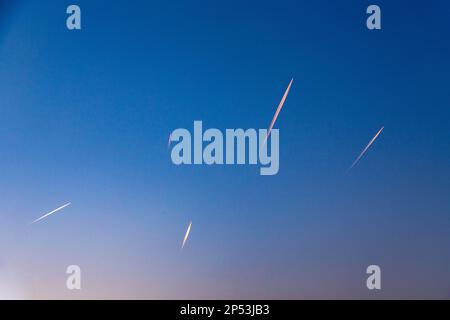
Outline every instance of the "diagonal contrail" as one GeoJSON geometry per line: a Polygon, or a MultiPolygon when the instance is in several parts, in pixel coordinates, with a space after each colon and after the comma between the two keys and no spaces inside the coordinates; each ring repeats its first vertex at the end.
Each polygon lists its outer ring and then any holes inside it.
{"type": "Polygon", "coordinates": [[[369,148],[377,138],[384,128],[384,125],[370,141],[367,145],[362,151],[356,159],[351,166],[347,171],[347,172],[353,168],[359,161],[369,148]]]}
{"type": "Polygon", "coordinates": [[[37,219],[30,223],[31,224],[35,223],[45,218],[50,215],[55,213],[63,209],[71,204],[70,202],[68,203],[67,203],[61,206],[46,214],[37,219]]]}
{"type": "Polygon", "coordinates": [[[171,142],[171,137],[172,139],[171,134],[170,132],[168,139],[168,143],[167,146],[169,149],[171,142]]]}
{"type": "Polygon", "coordinates": [[[192,221],[190,221],[190,222],[185,235],[183,241],[182,245],[182,249],[183,249],[187,240],[191,229],[192,223],[192,221]]]}
{"type": "Polygon", "coordinates": [[[271,132],[274,125],[281,110],[289,92],[292,84],[293,82],[293,78],[292,78],[281,100],[279,104],[275,114],[271,122],[267,133],[265,139],[264,143],[266,142],[271,132]]]}

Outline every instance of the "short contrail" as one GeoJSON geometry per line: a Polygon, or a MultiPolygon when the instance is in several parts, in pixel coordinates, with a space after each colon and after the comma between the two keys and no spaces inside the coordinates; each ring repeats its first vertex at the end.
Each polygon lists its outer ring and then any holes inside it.
{"type": "Polygon", "coordinates": [[[170,132],[168,139],[168,143],[167,147],[169,148],[171,143],[171,134],[170,132]]]}
{"type": "Polygon", "coordinates": [[[190,221],[190,222],[185,235],[183,241],[182,245],[182,249],[183,249],[187,240],[191,229],[192,223],[192,221],[190,221]]]}
{"type": "Polygon", "coordinates": [[[71,202],[67,203],[63,205],[44,215],[30,223],[31,224],[35,223],[45,218],[50,215],[55,213],[70,205],[72,203],[69,203],[71,202]]]}
{"type": "Polygon", "coordinates": [[[292,78],[281,100],[279,104],[275,114],[271,122],[264,142],[265,143],[269,136],[275,123],[280,112],[286,99],[289,92],[292,84],[293,82],[293,78],[292,78]]]}
{"type": "Polygon", "coordinates": [[[369,148],[377,138],[384,128],[384,125],[370,141],[367,145],[362,151],[356,159],[351,166],[347,171],[347,172],[353,168],[359,161],[369,148]]]}

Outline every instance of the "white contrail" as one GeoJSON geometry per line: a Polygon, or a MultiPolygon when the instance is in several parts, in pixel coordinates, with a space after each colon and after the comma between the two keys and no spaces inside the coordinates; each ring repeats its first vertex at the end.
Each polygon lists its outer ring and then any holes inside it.
{"type": "Polygon", "coordinates": [[[274,116],[271,122],[264,142],[267,140],[271,132],[274,125],[281,110],[289,92],[292,84],[293,82],[293,78],[292,78],[281,100],[274,116]]]}
{"type": "Polygon", "coordinates": [[[192,221],[190,221],[190,222],[185,235],[183,241],[182,245],[182,249],[183,249],[187,240],[191,229],[192,223],[192,221]]]}
{"type": "Polygon", "coordinates": [[[169,149],[171,142],[171,137],[172,139],[171,134],[170,132],[168,140],[168,144],[167,146],[169,149]]]}
{"type": "Polygon", "coordinates": [[[370,141],[367,145],[362,151],[356,159],[351,166],[347,171],[351,170],[358,162],[366,152],[373,143],[377,138],[384,128],[384,125],[370,141]]]}
{"type": "Polygon", "coordinates": [[[70,203],[67,203],[61,206],[46,214],[37,219],[30,223],[31,224],[35,223],[45,218],[50,215],[55,213],[70,205],[72,203],[68,202],[70,203]]]}

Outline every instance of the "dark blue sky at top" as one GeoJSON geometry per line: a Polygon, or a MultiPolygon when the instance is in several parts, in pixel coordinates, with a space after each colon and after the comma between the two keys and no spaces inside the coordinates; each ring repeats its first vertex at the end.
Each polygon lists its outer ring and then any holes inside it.
{"type": "MultiPolygon", "coordinates": [[[[450,4],[442,1],[120,1],[76,1],[82,11],[82,31],[68,31],[65,25],[67,3],[63,1],[18,1],[0,16],[0,116],[1,213],[5,224],[0,227],[0,257],[38,285],[41,273],[33,267],[38,252],[49,259],[39,264],[48,269],[76,260],[93,274],[122,275],[123,296],[185,298],[208,297],[286,298],[319,297],[373,297],[365,288],[365,267],[378,263],[383,269],[383,291],[377,297],[450,297],[450,199],[449,141],[450,127],[450,41],[450,4]],[[280,170],[277,176],[259,176],[259,166],[174,166],[166,143],[170,132],[177,128],[192,128],[194,120],[202,120],[204,128],[267,128],[291,77],[294,83],[275,127],[280,129],[280,170]],[[367,5],[374,3],[382,8],[382,31],[368,31],[365,25],[367,5]],[[70,200],[72,204],[65,212],[27,230],[24,226],[38,216],[70,200]],[[346,174],[348,167],[382,125],[385,129],[356,167],[346,174]],[[180,254],[179,247],[189,220],[194,224],[187,248],[180,254]]],[[[99,295],[101,283],[95,276],[86,297],[99,295]]],[[[57,281],[50,271],[43,284],[57,281]]],[[[64,290],[55,289],[55,296],[64,296],[64,290]]]]}

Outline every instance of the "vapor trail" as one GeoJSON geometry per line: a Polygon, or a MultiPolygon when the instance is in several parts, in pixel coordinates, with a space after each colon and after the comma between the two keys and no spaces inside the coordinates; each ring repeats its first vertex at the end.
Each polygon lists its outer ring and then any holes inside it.
{"type": "Polygon", "coordinates": [[[351,166],[347,171],[351,170],[359,161],[369,148],[377,138],[384,128],[384,126],[383,126],[370,141],[367,145],[362,151],[356,159],[351,166]]]}
{"type": "Polygon", "coordinates": [[[275,123],[280,112],[286,99],[289,92],[292,84],[293,82],[293,78],[292,78],[281,100],[279,104],[275,114],[270,124],[264,143],[265,143],[269,136],[275,123]]]}
{"type": "Polygon", "coordinates": [[[192,221],[190,221],[190,222],[185,235],[183,241],[182,245],[182,249],[183,249],[187,240],[191,229],[192,223],[192,221]]]}
{"type": "Polygon", "coordinates": [[[68,203],[67,203],[61,206],[46,214],[37,219],[30,223],[31,224],[35,223],[45,218],[50,215],[55,213],[63,209],[71,204],[70,202],[68,203]]]}

